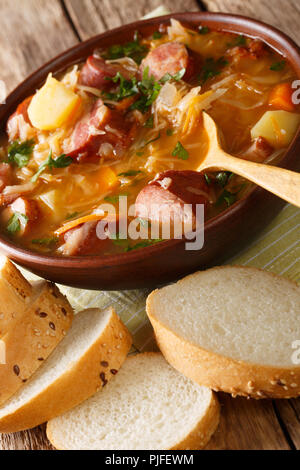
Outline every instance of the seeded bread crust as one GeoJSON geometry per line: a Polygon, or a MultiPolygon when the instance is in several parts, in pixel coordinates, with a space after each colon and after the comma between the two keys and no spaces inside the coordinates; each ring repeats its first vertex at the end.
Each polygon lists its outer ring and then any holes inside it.
{"type": "MultiPolygon", "coordinates": [[[[188,433],[184,439],[177,443],[169,449],[164,450],[199,450],[205,447],[218,426],[220,417],[220,406],[216,396],[213,392],[211,395],[211,400],[205,414],[193,429],[188,433]]],[[[47,423],[47,428],[46,430],[48,439],[55,448],[59,450],[68,450],[63,441],[59,439],[56,430],[57,425],[55,420],[47,423]]],[[[138,356],[146,356],[150,357],[161,356],[161,352],[146,352],[138,354],[138,356]]],[[[136,356],[135,355],[127,358],[126,362],[129,361],[133,361],[136,356]]]]}
{"type": "Polygon", "coordinates": [[[30,377],[39,367],[45,359],[49,356],[56,346],[63,338],[70,327],[73,317],[73,310],[66,297],[62,295],[56,286],[49,282],[43,281],[34,289],[34,295],[29,306],[23,310],[21,315],[18,315],[18,321],[14,324],[14,328],[10,329],[1,339],[5,344],[6,350],[6,364],[0,365],[0,405],[13,395],[30,377]]]}
{"type": "Polygon", "coordinates": [[[32,294],[32,286],[23,276],[13,263],[11,263],[7,257],[0,256],[1,271],[0,272],[0,297],[1,301],[0,310],[0,339],[11,328],[13,328],[19,317],[28,305],[32,294]]]}
{"type": "MultiPolygon", "coordinates": [[[[186,376],[198,383],[206,386],[217,392],[221,391],[229,393],[234,397],[238,395],[256,399],[269,398],[294,398],[300,396],[300,367],[275,367],[259,364],[253,364],[237,360],[206,350],[191,342],[181,337],[174,331],[164,325],[154,312],[152,300],[158,290],[158,288],[148,296],[146,304],[147,314],[154,330],[157,343],[166,360],[174,367],[186,376]]],[[[227,269],[225,267],[218,267],[213,270],[227,269]]],[[[254,274],[258,269],[253,267],[254,274]]],[[[291,280],[292,285],[298,285],[291,280]]],[[[183,279],[194,276],[193,274],[183,279]]],[[[278,279],[278,275],[273,276],[278,279]]]]}
{"type": "MultiPolygon", "coordinates": [[[[130,349],[132,342],[131,335],[112,307],[111,312],[110,319],[102,333],[99,337],[84,355],[74,364],[72,368],[66,371],[58,379],[45,389],[43,389],[30,401],[13,412],[0,419],[0,432],[4,433],[20,431],[34,427],[59,415],[74,407],[91,396],[103,387],[118,371],[125,359],[130,349]]],[[[82,312],[77,315],[86,314],[82,312]]]]}

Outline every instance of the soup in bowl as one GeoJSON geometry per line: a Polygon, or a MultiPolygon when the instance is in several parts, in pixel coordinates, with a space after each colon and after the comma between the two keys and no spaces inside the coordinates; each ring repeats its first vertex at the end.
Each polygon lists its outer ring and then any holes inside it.
{"type": "Polygon", "coordinates": [[[162,227],[168,222],[171,227],[169,237],[176,238],[176,229],[183,224],[193,230],[197,221],[197,207],[202,206],[201,215],[206,226],[231,210],[253,192],[253,185],[239,176],[223,171],[198,172],[197,168],[206,154],[208,143],[202,120],[203,110],[211,115],[220,129],[224,149],[229,153],[255,162],[276,164],[282,160],[298,129],[300,121],[300,107],[297,102],[296,71],[288,59],[263,40],[245,32],[230,32],[206,20],[200,15],[190,16],[194,21],[181,21],[180,15],[167,19],[150,21],[151,29],[143,28],[143,21],[131,27],[126,41],[121,42],[119,35],[107,45],[97,44],[90,53],[54,74],[50,70],[40,86],[21,100],[8,118],[0,149],[0,174],[1,192],[0,225],[3,236],[37,259],[61,259],[57,266],[82,256],[83,262],[100,259],[107,266],[113,260],[125,258],[144,249],[154,250],[165,245],[162,227]]]}

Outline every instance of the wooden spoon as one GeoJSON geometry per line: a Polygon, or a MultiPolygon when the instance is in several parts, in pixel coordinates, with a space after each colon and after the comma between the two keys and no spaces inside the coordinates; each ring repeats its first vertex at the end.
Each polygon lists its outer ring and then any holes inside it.
{"type": "Polygon", "coordinates": [[[300,173],[298,173],[277,167],[265,164],[251,162],[238,157],[234,157],[227,153],[221,148],[219,135],[217,127],[214,121],[207,113],[203,112],[203,119],[204,127],[207,133],[209,142],[207,154],[197,169],[198,171],[211,170],[221,170],[230,171],[243,177],[251,181],[296,206],[300,207],[300,173]]]}

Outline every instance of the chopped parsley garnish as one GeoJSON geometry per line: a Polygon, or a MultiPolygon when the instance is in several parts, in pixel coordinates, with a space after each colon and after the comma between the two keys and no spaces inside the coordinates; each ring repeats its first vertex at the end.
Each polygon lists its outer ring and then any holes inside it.
{"type": "Polygon", "coordinates": [[[21,168],[27,165],[32,155],[33,149],[35,143],[33,139],[31,139],[23,142],[13,141],[8,148],[8,160],[10,164],[14,164],[21,168]]]}
{"type": "Polygon", "coordinates": [[[204,26],[200,25],[198,28],[198,33],[202,35],[204,35],[208,33],[209,33],[210,30],[208,26],[204,26]]]}
{"type": "Polygon", "coordinates": [[[143,172],[139,170],[130,170],[126,172],[122,172],[117,175],[120,176],[124,176],[126,177],[131,176],[135,176],[143,172]]]}
{"type": "Polygon", "coordinates": [[[166,132],[167,137],[168,136],[172,136],[174,134],[174,130],[172,129],[167,129],[166,132]]]}
{"type": "Polygon", "coordinates": [[[149,67],[145,67],[143,73],[142,80],[138,82],[137,87],[138,85],[138,89],[140,96],[131,106],[131,110],[136,109],[144,113],[145,113],[152,104],[156,99],[158,95],[161,88],[160,82],[155,81],[153,76],[149,77],[149,67]]]}
{"type": "Polygon", "coordinates": [[[199,77],[199,81],[203,83],[207,81],[207,80],[216,76],[220,74],[222,69],[227,65],[228,65],[228,61],[223,57],[218,58],[220,59],[215,60],[212,58],[207,58],[202,68],[202,71],[199,77]]]}
{"type": "Polygon", "coordinates": [[[184,75],[187,69],[183,68],[173,75],[167,72],[159,81],[162,85],[163,84],[172,79],[176,81],[182,80],[181,79],[184,75]]]}
{"type": "Polygon", "coordinates": [[[138,156],[143,156],[144,152],[142,151],[137,151],[136,154],[138,156]]]}
{"type": "Polygon", "coordinates": [[[131,96],[139,94],[138,98],[130,107],[131,110],[137,109],[143,113],[145,113],[156,99],[163,84],[167,81],[172,79],[177,81],[181,79],[185,72],[185,68],[181,70],[174,75],[166,74],[157,82],[153,76],[149,76],[149,66],[144,68],[142,78],[139,82],[134,76],[130,79],[125,79],[119,71],[111,80],[115,83],[119,85],[119,90],[114,93],[104,93],[104,102],[106,98],[110,100],[118,101],[131,96]]]}
{"type": "Polygon", "coordinates": [[[211,180],[209,176],[205,173],[204,172],[204,176],[206,184],[209,185],[211,184],[211,180]]]}
{"type": "Polygon", "coordinates": [[[118,202],[120,197],[123,196],[128,196],[128,193],[123,193],[121,194],[109,196],[107,196],[103,199],[107,202],[112,203],[116,203],[118,202]]]}
{"type": "Polygon", "coordinates": [[[244,188],[246,185],[246,183],[244,183],[234,192],[230,191],[226,189],[223,190],[216,203],[216,206],[220,206],[222,203],[226,202],[226,203],[228,207],[230,206],[237,201],[238,195],[244,188]]]}
{"type": "Polygon", "coordinates": [[[231,177],[232,177],[233,173],[229,172],[218,172],[216,175],[216,180],[221,187],[225,187],[231,177]]]}
{"type": "Polygon", "coordinates": [[[148,227],[149,221],[140,217],[137,217],[138,222],[139,220],[140,225],[144,227],[148,227]]]}
{"type": "Polygon", "coordinates": [[[220,206],[225,201],[228,207],[232,205],[237,199],[237,193],[233,193],[225,189],[224,189],[220,196],[219,197],[216,203],[216,206],[220,206]]]}
{"type": "Polygon", "coordinates": [[[159,31],[155,31],[153,34],[152,38],[156,40],[156,39],[160,39],[162,36],[162,35],[159,31]]]}
{"type": "Polygon", "coordinates": [[[178,141],[173,151],[172,152],[172,156],[177,156],[179,159],[186,160],[189,158],[189,154],[187,150],[183,147],[181,143],[178,141]]]}
{"type": "Polygon", "coordinates": [[[111,234],[110,237],[113,241],[114,245],[122,247],[124,252],[128,252],[134,250],[147,247],[159,242],[164,241],[161,239],[146,239],[139,242],[134,245],[130,245],[128,239],[122,239],[120,238],[120,234],[111,234]]]}
{"type": "Polygon", "coordinates": [[[32,182],[36,182],[42,172],[48,167],[49,169],[58,168],[64,168],[70,165],[73,161],[71,157],[64,154],[61,155],[55,159],[52,158],[52,150],[50,150],[49,155],[46,161],[40,165],[39,169],[38,170],[33,176],[31,179],[32,182]]]}
{"type": "Polygon", "coordinates": [[[74,218],[80,214],[79,212],[72,212],[74,213],[67,214],[66,218],[65,219],[65,220],[69,220],[74,218]]]}
{"type": "Polygon", "coordinates": [[[155,127],[154,126],[154,119],[152,114],[146,121],[144,124],[144,127],[151,128],[155,127]]]}
{"type": "Polygon", "coordinates": [[[127,252],[138,249],[147,247],[157,243],[163,241],[162,239],[148,239],[143,241],[142,241],[132,246],[128,246],[126,250],[127,252]]]}
{"type": "Polygon", "coordinates": [[[160,140],[160,131],[157,136],[157,137],[154,138],[145,142],[146,143],[142,146],[144,147],[151,143],[152,143],[158,140],[159,138],[160,140]]]}
{"type": "Polygon", "coordinates": [[[139,36],[137,30],[134,34],[134,39],[122,45],[114,45],[108,48],[107,52],[103,56],[104,59],[112,60],[124,57],[129,57],[133,59],[136,63],[140,64],[142,60],[148,51],[148,47],[146,45],[142,45],[139,40],[139,36]]]}
{"type": "Polygon", "coordinates": [[[115,83],[119,83],[119,88],[118,92],[114,93],[105,93],[105,97],[111,100],[118,101],[120,101],[124,99],[134,95],[138,93],[139,91],[137,86],[137,82],[136,78],[129,79],[125,79],[123,75],[119,72],[117,72],[117,73],[113,78],[109,78],[109,80],[111,80],[115,83]]]}
{"type": "Polygon", "coordinates": [[[14,213],[11,217],[8,222],[7,229],[8,232],[13,233],[20,231],[21,227],[21,221],[26,227],[26,225],[28,221],[28,217],[25,215],[19,212],[14,212],[14,213]]]}
{"type": "Polygon", "coordinates": [[[38,239],[34,239],[30,242],[33,244],[48,246],[49,246],[53,245],[57,243],[59,239],[57,238],[59,237],[47,237],[38,239]]]}
{"type": "Polygon", "coordinates": [[[274,62],[270,67],[270,70],[275,71],[279,71],[283,70],[286,64],[285,60],[281,60],[283,61],[274,62]]]}
{"type": "Polygon", "coordinates": [[[244,35],[240,35],[236,37],[233,42],[229,43],[227,43],[227,46],[231,48],[231,47],[244,46],[247,44],[247,41],[245,36],[244,35]]]}

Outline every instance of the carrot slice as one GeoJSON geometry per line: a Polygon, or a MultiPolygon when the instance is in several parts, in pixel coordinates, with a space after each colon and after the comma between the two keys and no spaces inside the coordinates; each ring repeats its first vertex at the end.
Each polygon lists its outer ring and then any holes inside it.
{"type": "Polygon", "coordinates": [[[290,83],[282,83],[275,86],[270,93],[269,102],[270,105],[275,107],[278,109],[288,111],[293,111],[295,108],[294,102],[293,104],[292,99],[293,90],[290,83]]]}
{"type": "Polygon", "coordinates": [[[105,217],[108,218],[107,213],[103,214],[98,214],[94,213],[92,214],[86,215],[64,224],[58,229],[54,232],[56,236],[60,236],[61,235],[67,231],[72,229],[79,225],[83,224],[84,223],[93,221],[100,220],[105,217]]]}

